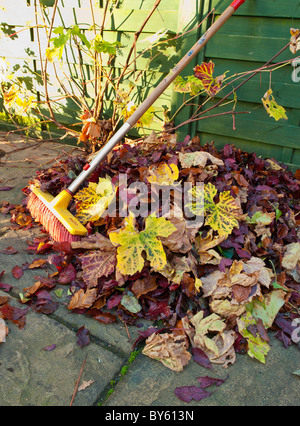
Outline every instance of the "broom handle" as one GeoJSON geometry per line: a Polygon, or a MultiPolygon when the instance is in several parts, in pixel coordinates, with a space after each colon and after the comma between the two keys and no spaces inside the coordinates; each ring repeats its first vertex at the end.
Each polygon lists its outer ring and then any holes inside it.
{"type": "Polygon", "coordinates": [[[98,165],[109,153],[114,147],[128,132],[138,121],[150,107],[181,72],[201,50],[214,35],[225,23],[233,14],[246,0],[234,0],[219,17],[215,22],[202,36],[184,57],[180,61],[164,80],[160,83],[140,106],[136,110],[98,153],[91,162],[84,167],[84,169],[68,188],[68,192],[74,194],[78,188],[84,181],[95,169],[98,165]]]}

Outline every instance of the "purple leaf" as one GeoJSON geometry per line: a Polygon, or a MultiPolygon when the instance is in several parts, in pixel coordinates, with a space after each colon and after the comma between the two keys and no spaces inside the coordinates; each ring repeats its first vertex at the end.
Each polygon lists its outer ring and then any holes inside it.
{"type": "Polygon", "coordinates": [[[55,349],[56,348],[56,344],[52,344],[52,345],[47,346],[44,348],[42,348],[42,350],[47,351],[51,351],[55,349]]]}
{"type": "Polygon", "coordinates": [[[214,384],[217,386],[219,386],[225,382],[227,378],[223,380],[224,379],[219,379],[207,376],[202,376],[204,377],[198,377],[197,379],[202,389],[207,387],[213,384],[214,384]]]}
{"type": "Polygon", "coordinates": [[[212,366],[210,361],[208,357],[205,353],[204,351],[199,348],[194,347],[191,351],[193,359],[196,362],[202,366],[206,368],[212,369],[212,366]]]}
{"type": "Polygon", "coordinates": [[[10,186],[2,186],[4,187],[0,187],[0,191],[9,191],[14,188],[10,186]]]}
{"type": "Polygon", "coordinates": [[[175,395],[181,400],[185,402],[190,402],[191,400],[200,401],[205,398],[211,396],[212,393],[206,391],[196,386],[182,386],[184,387],[179,387],[175,388],[175,395]]]}
{"type": "Polygon", "coordinates": [[[2,291],[9,292],[13,287],[11,285],[0,282],[0,288],[2,291]]]}
{"type": "Polygon", "coordinates": [[[87,346],[90,342],[89,334],[89,330],[82,326],[82,328],[81,326],[76,334],[77,338],[77,344],[79,347],[83,347],[87,346]]]}
{"type": "Polygon", "coordinates": [[[73,265],[71,264],[69,264],[61,271],[58,279],[58,283],[61,284],[68,284],[72,282],[76,277],[76,271],[73,265]]]}

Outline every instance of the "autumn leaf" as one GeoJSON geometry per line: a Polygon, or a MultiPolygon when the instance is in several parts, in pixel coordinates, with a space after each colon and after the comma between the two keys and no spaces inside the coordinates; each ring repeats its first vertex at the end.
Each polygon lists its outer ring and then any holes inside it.
{"type": "Polygon", "coordinates": [[[138,301],[132,292],[128,291],[126,295],[125,293],[121,300],[121,305],[128,311],[135,314],[136,313],[140,312],[142,309],[142,308],[138,301]]]}
{"type": "Polygon", "coordinates": [[[85,248],[99,248],[88,253],[80,256],[82,263],[83,274],[83,278],[88,288],[96,287],[98,283],[98,278],[104,276],[108,276],[114,272],[117,261],[116,256],[116,248],[111,242],[108,238],[102,236],[102,235],[98,233],[87,237],[77,244],[85,248]]]}
{"type": "Polygon", "coordinates": [[[297,243],[292,243],[288,244],[285,248],[285,252],[282,261],[282,267],[288,270],[292,270],[296,268],[297,265],[300,261],[300,242],[295,242],[297,243]]]}
{"type": "Polygon", "coordinates": [[[250,305],[249,303],[248,308],[255,319],[261,319],[265,328],[267,329],[271,327],[274,321],[277,314],[288,298],[287,293],[282,290],[273,290],[265,296],[262,303],[257,303],[256,299],[250,305]]]}
{"type": "Polygon", "coordinates": [[[92,288],[94,289],[88,289],[85,291],[82,289],[78,290],[72,297],[67,308],[71,310],[76,309],[85,309],[91,307],[94,302],[95,302],[97,293],[97,289],[92,288]]]}
{"type": "Polygon", "coordinates": [[[228,235],[232,233],[233,228],[239,227],[238,220],[240,210],[234,199],[230,194],[230,191],[225,191],[220,193],[219,198],[219,202],[216,204],[213,199],[217,192],[215,187],[211,184],[207,184],[205,187],[205,214],[206,216],[205,225],[209,225],[213,230],[217,231],[220,236],[228,235]]]}
{"type": "Polygon", "coordinates": [[[211,61],[208,63],[203,62],[201,65],[197,65],[194,69],[194,75],[199,79],[200,79],[206,92],[209,96],[214,97],[220,90],[222,86],[222,83],[225,77],[226,73],[217,77],[213,77],[213,75],[215,64],[211,61]]]}
{"type": "Polygon", "coordinates": [[[286,114],[286,110],[276,102],[274,96],[271,94],[273,93],[272,89],[269,89],[265,94],[263,98],[262,97],[262,102],[264,106],[270,117],[272,117],[277,121],[281,119],[285,119],[287,120],[288,118],[286,114]]]}
{"type": "Polygon", "coordinates": [[[4,319],[0,318],[0,343],[2,343],[6,341],[5,339],[9,332],[5,322],[4,319]]]}
{"type": "Polygon", "coordinates": [[[186,344],[184,339],[179,335],[167,334],[169,333],[159,334],[154,333],[149,337],[147,338],[145,347],[142,352],[145,355],[161,362],[167,367],[174,371],[178,372],[183,370],[184,366],[186,366],[191,358],[191,354],[186,350],[186,344]]]}
{"type": "Polygon", "coordinates": [[[224,165],[224,162],[222,160],[215,157],[209,153],[204,151],[195,151],[197,152],[185,153],[179,153],[179,159],[182,167],[185,168],[189,168],[194,166],[198,166],[205,167],[207,163],[208,159],[209,160],[214,164],[220,166],[224,165]]]}
{"type": "Polygon", "coordinates": [[[291,36],[290,41],[290,49],[293,54],[296,54],[297,51],[300,50],[300,30],[298,29],[291,28],[290,31],[291,36]]]}
{"type": "Polygon", "coordinates": [[[11,272],[14,277],[14,278],[19,279],[22,277],[24,272],[22,267],[20,267],[17,265],[13,267],[11,272]]]}
{"type": "Polygon", "coordinates": [[[179,175],[179,171],[177,165],[173,164],[162,163],[157,167],[150,167],[149,170],[150,176],[147,177],[148,182],[153,184],[166,185],[171,185],[178,179],[179,175]]]}
{"type": "Polygon", "coordinates": [[[269,353],[270,347],[266,341],[264,341],[258,333],[252,334],[250,330],[251,330],[251,325],[254,329],[257,327],[257,323],[255,319],[250,312],[247,312],[237,319],[237,323],[239,332],[247,341],[248,345],[248,355],[253,358],[257,359],[259,361],[264,364],[265,362],[265,356],[269,353]]]}
{"type": "Polygon", "coordinates": [[[118,246],[117,253],[117,267],[123,275],[132,275],[137,272],[142,270],[144,263],[144,259],[141,254],[145,251],[147,259],[149,260],[152,267],[157,270],[163,269],[167,261],[163,246],[161,242],[157,237],[166,237],[170,235],[176,230],[175,226],[164,218],[157,218],[152,215],[146,218],[144,231],[139,232],[136,228],[136,222],[134,217],[131,215],[125,220],[125,227],[118,231],[114,231],[109,234],[109,238],[113,244],[118,246]]]}
{"type": "Polygon", "coordinates": [[[79,221],[84,225],[90,221],[95,222],[100,218],[114,198],[117,189],[111,182],[111,178],[99,178],[98,184],[96,183],[90,182],[88,186],[77,193],[74,197],[77,203],[76,211],[77,210],[76,216],[79,221]]]}

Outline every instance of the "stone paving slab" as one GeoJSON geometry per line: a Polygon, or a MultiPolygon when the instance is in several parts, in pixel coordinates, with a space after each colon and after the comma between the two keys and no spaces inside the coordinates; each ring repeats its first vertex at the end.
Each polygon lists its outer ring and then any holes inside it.
{"type": "MultiPolygon", "coordinates": [[[[26,325],[22,331],[13,323],[6,321],[9,331],[6,342],[0,344],[0,406],[66,406],[70,404],[77,380],[85,357],[87,357],[80,382],[94,380],[92,384],[84,390],[76,393],[73,404],[75,406],[90,406],[97,402],[99,397],[109,382],[113,379],[124,363],[123,359],[98,345],[92,342],[87,346],[82,348],[77,345],[75,333],[55,320],[29,310],[26,316],[26,325]],[[50,352],[42,349],[55,344],[56,348],[50,352]]],[[[7,295],[0,291],[0,296],[7,295]]],[[[17,304],[12,301],[11,305],[17,304]]]]}
{"type": "Polygon", "coordinates": [[[149,358],[140,353],[133,365],[130,366],[126,375],[105,403],[108,407],[136,405],[134,406],[167,407],[224,406],[300,406],[300,378],[291,373],[300,367],[299,349],[295,346],[285,349],[277,339],[271,336],[271,349],[266,359],[266,364],[264,365],[246,355],[238,355],[235,363],[226,369],[221,366],[214,366],[212,370],[205,369],[192,360],[181,372],[173,372],[158,361],[149,358]],[[197,377],[208,376],[227,380],[219,387],[212,386],[206,389],[210,392],[215,391],[211,396],[199,402],[193,401],[186,403],[178,399],[174,393],[176,387],[197,385],[197,377]]]}

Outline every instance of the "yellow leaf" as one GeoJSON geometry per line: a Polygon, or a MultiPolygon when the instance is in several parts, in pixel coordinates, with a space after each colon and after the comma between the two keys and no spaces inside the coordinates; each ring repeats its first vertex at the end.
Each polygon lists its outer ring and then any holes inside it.
{"type": "Polygon", "coordinates": [[[229,235],[235,227],[239,226],[237,219],[239,215],[239,208],[234,199],[231,195],[229,191],[226,191],[221,193],[220,192],[219,203],[216,204],[213,202],[207,206],[205,202],[206,215],[207,213],[205,224],[210,226],[213,230],[217,231],[220,236],[229,235]]]}
{"type": "Polygon", "coordinates": [[[263,98],[262,97],[262,102],[264,106],[270,117],[272,117],[277,121],[281,119],[285,119],[287,120],[288,118],[286,114],[286,110],[275,101],[275,99],[272,94],[273,93],[271,89],[269,89],[265,94],[263,98]]]}
{"type": "Polygon", "coordinates": [[[83,189],[77,193],[74,197],[77,202],[77,210],[76,217],[83,225],[90,221],[95,222],[100,218],[114,198],[117,189],[111,182],[110,178],[100,178],[98,184],[94,183],[89,183],[89,186],[83,189]]]}
{"type": "Polygon", "coordinates": [[[147,177],[148,182],[150,183],[162,185],[171,185],[178,179],[179,175],[179,170],[177,166],[178,165],[172,164],[162,163],[157,167],[153,167],[149,169],[150,174],[151,175],[147,177]]]}
{"type": "Polygon", "coordinates": [[[175,226],[164,218],[157,218],[154,216],[149,216],[145,222],[145,229],[139,233],[136,227],[136,223],[135,218],[131,215],[126,220],[125,227],[118,231],[110,232],[109,237],[113,244],[118,245],[117,254],[117,264],[118,268],[123,275],[132,275],[137,272],[141,271],[144,265],[144,259],[142,254],[145,250],[148,261],[149,260],[152,267],[157,270],[162,270],[167,262],[166,256],[161,241],[156,237],[166,237],[170,235],[176,230],[175,226]]]}
{"type": "Polygon", "coordinates": [[[236,203],[234,198],[231,196],[229,191],[224,191],[219,194],[219,202],[215,203],[214,199],[217,194],[217,189],[213,184],[209,183],[204,186],[204,190],[197,187],[192,187],[191,193],[195,200],[197,201],[186,204],[186,207],[190,209],[195,215],[202,216],[205,214],[206,218],[205,225],[209,225],[213,230],[217,231],[220,237],[229,235],[235,227],[238,227],[238,219],[240,216],[240,208],[236,203]]]}

